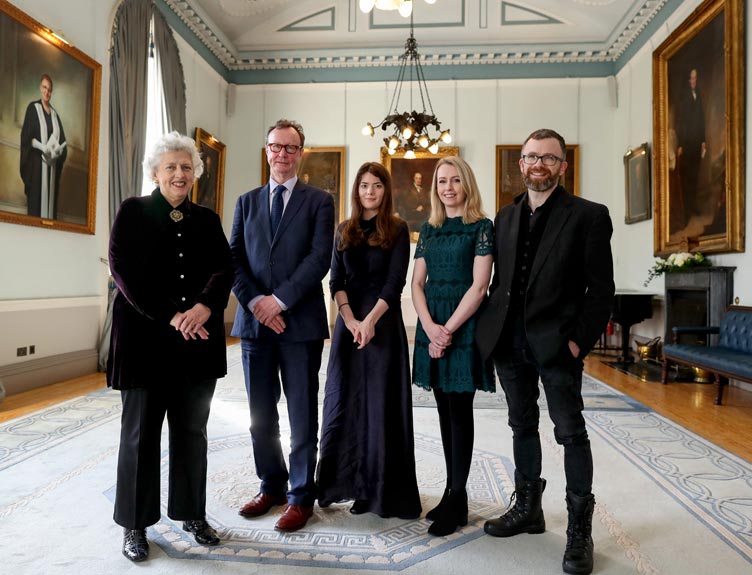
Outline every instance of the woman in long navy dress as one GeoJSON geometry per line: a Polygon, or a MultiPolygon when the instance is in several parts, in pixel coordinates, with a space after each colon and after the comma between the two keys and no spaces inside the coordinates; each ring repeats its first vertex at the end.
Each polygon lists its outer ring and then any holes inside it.
{"type": "Polygon", "coordinates": [[[406,223],[394,215],[390,175],[380,163],[366,163],[358,170],[351,194],[352,215],[337,230],[331,265],[330,290],[339,310],[332,340],[327,376],[320,447],[320,460],[317,472],[319,505],[324,507],[336,502],[355,500],[349,512],[355,514],[372,512],[384,517],[416,518],[421,512],[415,467],[408,342],[401,312],[400,301],[409,263],[409,237],[406,223]]]}

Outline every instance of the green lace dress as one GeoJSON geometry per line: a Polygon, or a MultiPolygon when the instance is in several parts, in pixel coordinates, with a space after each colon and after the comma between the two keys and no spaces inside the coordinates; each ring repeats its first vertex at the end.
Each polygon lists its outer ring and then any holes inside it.
{"type": "MultiPolygon", "coordinates": [[[[424,289],[429,312],[435,322],[442,325],[446,323],[472,284],[474,257],[493,254],[494,240],[493,223],[486,218],[471,224],[464,224],[461,217],[446,218],[444,225],[437,229],[426,222],[422,224],[414,259],[424,258],[427,269],[427,278],[424,289]]],[[[452,335],[452,342],[442,358],[431,359],[428,352],[429,339],[419,320],[416,331],[412,378],[415,385],[428,389],[434,387],[446,392],[495,391],[495,380],[491,361],[483,361],[475,343],[476,316],[472,316],[452,335]]]]}

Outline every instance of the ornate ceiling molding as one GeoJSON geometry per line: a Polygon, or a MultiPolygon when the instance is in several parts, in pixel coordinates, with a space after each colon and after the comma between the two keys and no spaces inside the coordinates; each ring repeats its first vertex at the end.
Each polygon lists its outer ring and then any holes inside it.
{"type": "MultiPolygon", "coordinates": [[[[655,17],[669,0],[645,0],[622,31],[610,45],[604,43],[591,50],[570,49],[556,50],[510,50],[481,48],[467,47],[460,49],[443,48],[436,50],[421,48],[421,63],[426,66],[456,65],[598,63],[615,63],[655,17]]],[[[339,68],[400,66],[399,54],[388,55],[346,54],[337,54],[335,50],[329,50],[330,55],[307,55],[309,51],[285,50],[285,56],[266,54],[248,57],[242,57],[215,33],[210,24],[185,0],[162,0],[225,67],[229,71],[270,70],[288,70],[304,68],[319,68],[326,69],[339,68]]],[[[223,7],[227,12],[245,5],[259,13],[288,0],[222,0],[223,7]]],[[[584,4],[602,5],[610,0],[575,0],[584,4]]]]}

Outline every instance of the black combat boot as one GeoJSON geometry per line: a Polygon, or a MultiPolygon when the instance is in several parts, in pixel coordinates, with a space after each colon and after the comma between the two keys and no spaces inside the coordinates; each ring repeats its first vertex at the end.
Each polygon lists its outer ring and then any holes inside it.
{"type": "Polygon", "coordinates": [[[441,509],[436,517],[434,523],[428,528],[428,533],[435,536],[444,536],[449,535],[455,532],[457,528],[467,525],[468,521],[468,502],[466,489],[460,490],[450,490],[447,496],[447,502],[441,509]]]}
{"type": "Polygon", "coordinates": [[[566,500],[568,512],[567,542],[562,564],[563,572],[573,575],[589,575],[593,569],[593,560],[592,519],[595,501],[593,495],[579,496],[568,490],[566,500]]]}
{"type": "Polygon", "coordinates": [[[510,505],[514,502],[513,506],[503,515],[496,519],[486,521],[484,527],[485,533],[497,537],[508,537],[523,533],[537,534],[545,532],[545,521],[542,509],[542,495],[546,485],[545,478],[534,481],[523,481],[518,483],[515,490],[510,499],[510,505]]]}

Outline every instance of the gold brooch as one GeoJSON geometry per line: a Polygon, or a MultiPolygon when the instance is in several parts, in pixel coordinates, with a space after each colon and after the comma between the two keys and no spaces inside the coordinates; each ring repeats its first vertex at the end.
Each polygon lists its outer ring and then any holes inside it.
{"type": "Polygon", "coordinates": [[[183,218],[184,217],[181,211],[177,210],[178,209],[173,209],[169,214],[170,218],[175,222],[180,222],[183,218]]]}

